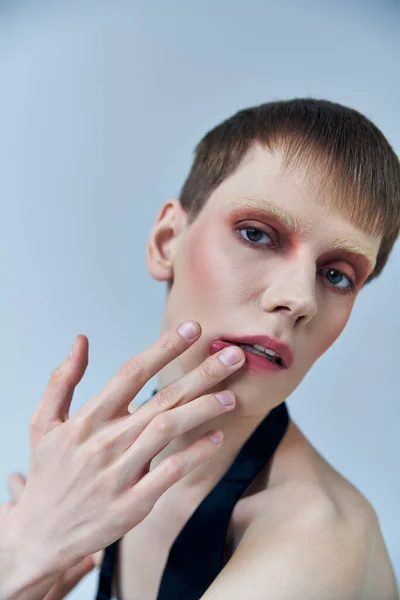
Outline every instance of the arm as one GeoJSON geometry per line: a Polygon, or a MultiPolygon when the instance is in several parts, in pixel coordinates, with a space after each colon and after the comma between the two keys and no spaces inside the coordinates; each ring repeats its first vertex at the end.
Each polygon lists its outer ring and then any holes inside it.
{"type": "Polygon", "coordinates": [[[272,521],[270,517],[257,522],[247,530],[234,554],[203,596],[201,600],[244,600],[293,600],[294,598],[312,600],[358,600],[364,565],[364,552],[360,530],[341,520],[334,510],[324,508],[316,512],[298,513],[291,519],[272,521]]]}

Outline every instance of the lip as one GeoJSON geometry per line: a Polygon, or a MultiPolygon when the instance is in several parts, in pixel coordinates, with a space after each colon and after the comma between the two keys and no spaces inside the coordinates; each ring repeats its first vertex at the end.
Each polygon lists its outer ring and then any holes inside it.
{"type": "MultiPolygon", "coordinates": [[[[217,339],[223,342],[228,342],[248,344],[259,344],[278,353],[283,363],[283,367],[273,363],[270,364],[279,368],[279,370],[290,368],[294,361],[294,353],[290,346],[284,342],[277,339],[262,334],[246,335],[240,335],[222,334],[217,339]]],[[[251,357],[258,358],[265,361],[263,358],[251,353],[246,353],[246,355],[250,355],[251,357]]]]}
{"type": "MultiPolygon", "coordinates": [[[[246,356],[246,360],[245,364],[251,370],[259,373],[270,372],[281,372],[285,371],[285,367],[279,365],[261,356],[255,354],[245,349],[243,349],[246,356]]],[[[210,345],[209,349],[210,355],[217,353],[225,347],[232,345],[232,342],[221,340],[214,340],[210,345]]]]}

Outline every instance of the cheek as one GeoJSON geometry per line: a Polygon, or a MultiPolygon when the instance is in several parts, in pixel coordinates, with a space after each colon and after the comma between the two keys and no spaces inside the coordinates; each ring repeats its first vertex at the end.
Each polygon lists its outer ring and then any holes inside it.
{"type": "Polygon", "coordinates": [[[225,289],[232,280],[233,273],[225,252],[219,246],[215,236],[212,233],[212,228],[203,228],[207,230],[207,235],[199,230],[193,230],[185,249],[186,263],[186,274],[189,290],[195,290],[198,297],[208,299],[220,289],[225,289]]]}
{"type": "Polygon", "coordinates": [[[344,329],[347,323],[350,316],[350,310],[345,316],[341,318],[339,322],[336,322],[336,326],[331,328],[325,332],[325,334],[321,336],[319,343],[316,348],[316,354],[315,359],[319,358],[325,352],[330,348],[340,335],[344,329]]]}
{"type": "Polygon", "coordinates": [[[201,288],[212,280],[212,274],[210,271],[210,259],[206,244],[205,244],[203,239],[198,235],[193,235],[189,241],[186,251],[186,270],[190,286],[200,287],[201,288]]]}

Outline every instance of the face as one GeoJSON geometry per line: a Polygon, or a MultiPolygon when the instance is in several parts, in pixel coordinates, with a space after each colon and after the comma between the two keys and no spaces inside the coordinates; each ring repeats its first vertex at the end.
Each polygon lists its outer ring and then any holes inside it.
{"type": "Polygon", "coordinates": [[[182,320],[193,319],[200,323],[203,333],[198,341],[165,370],[163,385],[196,367],[209,355],[209,345],[214,340],[262,333],[286,342],[292,349],[294,360],[290,368],[275,372],[250,368],[248,359],[241,369],[208,392],[229,388],[236,393],[238,410],[245,416],[261,414],[283,402],[298,385],[314,363],[334,342],[342,332],[348,320],[358,293],[373,267],[369,262],[377,257],[380,239],[363,232],[341,215],[331,209],[327,190],[317,185],[317,179],[299,167],[284,169],[280,152],[254,145],[233,175],[225,179],[213,193],[194,223],[188,226],[186,213],[177,201],[168,201],[161,210],[148,242],[148,267],[154,278],[162,280],[173,279],[173,285],[166,300],[162,331],[176,328],[182,320]],[[280,211],[291,217],[282,219],[280,211]]]}

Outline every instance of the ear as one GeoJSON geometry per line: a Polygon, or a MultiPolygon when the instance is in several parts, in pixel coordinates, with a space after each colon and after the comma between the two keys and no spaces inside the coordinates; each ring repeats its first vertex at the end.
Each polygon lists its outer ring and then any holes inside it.
{"type": "Polygon", "coordinates": [[[172,198],[163,204],[158,214],[148,239],[146,249],[146,261],[149,272],[154,279],[161,281],[168,281],[173,279],[174,273],[174,263],[175,251],[179,237],[185,229],[187,218],[187,213],[182,207],[178,199],[172,198]]]}

